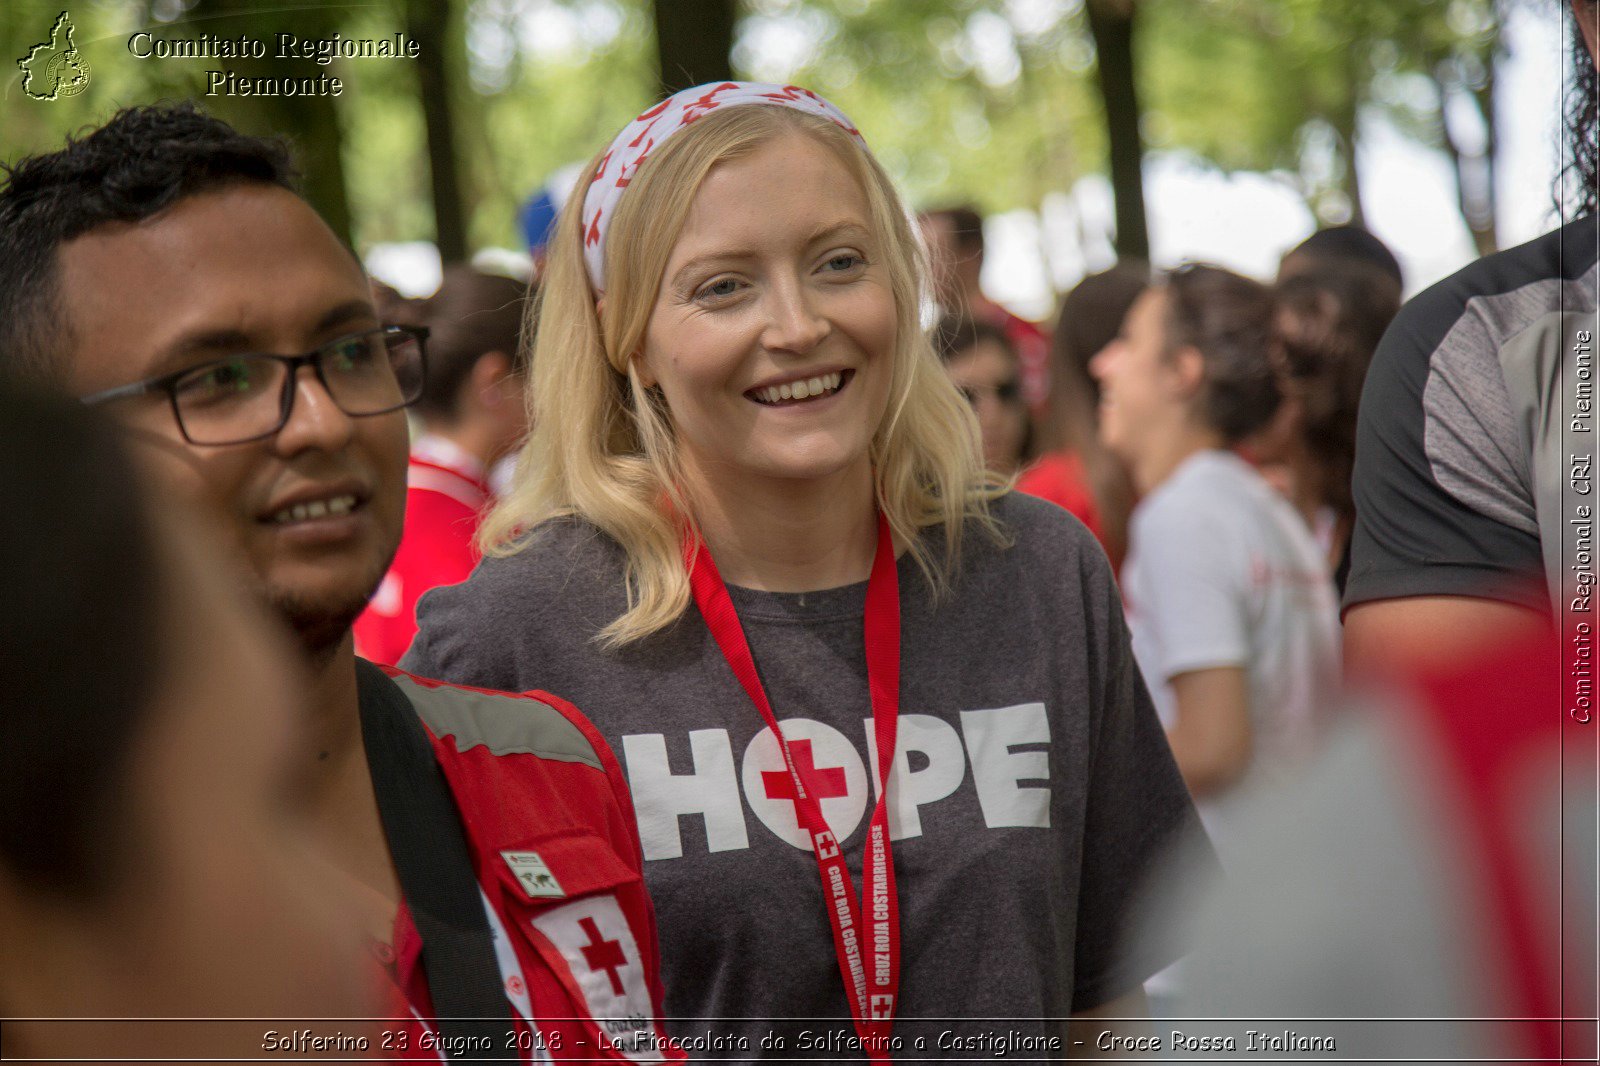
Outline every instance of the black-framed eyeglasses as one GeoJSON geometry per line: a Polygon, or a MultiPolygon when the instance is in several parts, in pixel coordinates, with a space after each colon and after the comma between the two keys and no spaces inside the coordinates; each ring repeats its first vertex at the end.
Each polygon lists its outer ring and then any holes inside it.
{"type": "Polygon", "coordinates": [[[388,413],[408,406],[421,397],[425,378],[427,328],[390,326],[346,335],[301,355],[241,354],[81,398],[87,406],[157,392],[166,392],[182,436],[191,444],[216,446],[245,443],[271,437],[284,427],[292,412],[298,368],[309,365],[337,407],[349,417],[363,417],[388,413]]]}

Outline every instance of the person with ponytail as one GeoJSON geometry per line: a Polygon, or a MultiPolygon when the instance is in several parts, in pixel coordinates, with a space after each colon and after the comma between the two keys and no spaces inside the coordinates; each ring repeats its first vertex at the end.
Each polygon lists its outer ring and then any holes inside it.
{"type": "Polygon", "coordinates": [[[844,113],[802,87],[729,82],[687,89],[641,114],[589,166],[555,233],[539,298],[530,390],[534,428],[513,482],[480,533],[485,559],[467,583],[426,595],[406,666],[465,683],[519,688],[528,677],[579,700],[625,760],[660,925],[670,1031],[689,1049],[759,1054],[770,1029],[784,1044],[877,1061],[925,1042],[918,1055],[968,1055],[980,1041],[1019,1032],[1041,1048],[1070,1049],[1071,1015],[1138,1013],[1143,979],[1171,959],[1124,956],[1118,943],[1136,888],[1167,849],[1201,832],[1134,662],[1110,567],[1086,530],[1054,506],[1006,492],[984,472],[975,415],[943,370],[918,319],[927,277],[920,246],[894,186],[844,113]]]}
{"type": "Polygon", "coordinates": [[[1096,356],[1091,367],[1101,387],[1099,431],[1106,446],[1126,464],[1142,499],[1131,515],[1129,554],[1120,574],[1136,657],[1153,694],[1180,769],[1225,863],[1239,857],[1235,840],[1240,802],[1262,784],[1292,776],[1317,750],[1326,726],[1325,709],[1338,690],[1339,638],[1334,586],[1310,529],[1290,504],[1234,448],[1270,422],[1283,400],[1277,301],[1269,288],[1217,266],[1188,263],[1164,275],[1135,301],[1118,338],[1096,356]]]}

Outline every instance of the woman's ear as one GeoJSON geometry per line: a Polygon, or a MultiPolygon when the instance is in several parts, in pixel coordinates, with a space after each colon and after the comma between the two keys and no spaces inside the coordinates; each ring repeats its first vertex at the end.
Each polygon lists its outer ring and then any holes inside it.
{"type": "Polygon", "coordinates": [[[1205,367],[1204,357],[1198,349],[1190,344],[1179,348],[1170,356],[1169,363],[1174,372],[1175,380],[1182,395],[1188,398],[1198,394],[1202,387],[1205,367]]]}
{"type": "Polygon", "coordinates": [[[508,400],[516,399],[517,389],[506,387],[516,384],[512,363],[504,352],[492,351],[480,357],[469,374],[468,386],[484,408],[497,408],[508,400]]]}

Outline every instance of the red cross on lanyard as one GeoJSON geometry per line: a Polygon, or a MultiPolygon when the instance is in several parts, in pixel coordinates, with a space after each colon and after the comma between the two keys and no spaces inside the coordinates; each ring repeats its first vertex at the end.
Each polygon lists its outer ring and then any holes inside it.
{"type": "Polygon", "coordinates": [[[800,797],[794,781],[797,776],[810,783],[812,793],[820,800],[848,795],[845,770],[841,767],[819,768],[814,765],[811,740],[799,739],[787,745],[794,768],[794,774],[787,767],[781,771],[765,771],[761,773],[766,793],[769,798],[796,802],[800,797]]]}
{"type": "Polygon", "coordinates": [[[734,606],[708,550],[700,542],[686,541],[685,554],[694,599],[723,655],[778,742],[792,786],[796,819],[810,836],[834,938],[838,964],[852,1006],[855,1027],[870,1061],[887,1063],[900,970],[898,905],[887,817],[887,785],[896,750],[900,665],[900,626],[897,572],[889,523],[880,512],[877,545],[867,591],[864,626],[868,682],[878,759],[878,800],[869,823],[860,895],[852,884],[842,850],[820,812],[819,791],[807,741],[785,741],[763,687],[734,606]]]}

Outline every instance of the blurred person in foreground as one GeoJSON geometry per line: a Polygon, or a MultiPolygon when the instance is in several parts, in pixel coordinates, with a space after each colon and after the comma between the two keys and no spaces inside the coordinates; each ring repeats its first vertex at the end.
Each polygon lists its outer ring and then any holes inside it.
{"type": "Polygon", "coordinates": [[[974,207],[963,205],[926,211],[919,216],[920,231],[928,253],[933,294],[943,313],[961,315],[1000,326],[1016,349],[1022,369],[1023,400],[1035,418],[1044,415],[1049,389],[1049,338],[1038,324],[1022,318],[988,297],[982,292],[981,277],[985,254],[983,218],[974,207]]]}
{"type": "Polygon", "coordinates": [[[1596,839],[1592,830],[1564,834],[1563,825],[1593,826],[1595,757],[1592,729],[1561,714],[1560,648],[1576,635],[1571,625],[1561,635],[1527,611],[1470,661],[1393,670],[1387,681],[1330,708],[1335,721],[1321,754],[1292,781],[1269,787],[1251,799],[1237,821],[1237,848],[1224,879],[1209,882],[1181,869],[1158,891],[1148,936],[1193,945],[1172,1015],[1179,1019],[1229,1018],[1227,1023],[1176,1021],[1163,1028],[1163,1049],[1181,1056],[1211,1038],[1205,1061],[1259,1061],[1262,1054],[1367,1061],[1596,1061],[1596,839]]]}
{"type": "Polygon", "coordinates": [[[410,447],[404,532],[396,557],[353,630],[359,655],[382,664],[397,664],[416,633],[415,608],[419,597],[431,588],[463,582],[479,559],[474,543],[480,517],[493,500],[489,471],[523,441],[526,431],[522,326],[529,296],[526,284],[459,264],[447,268],[437,293],[413,307],[413,322],[429,330],[427,379],[413,410],[423,429],[410,447]]]}
{"type": "Polygon", "coordinates": [[[1193,265],[1174,270],[1137,299],[1118,340],[1102,351],[1092,366],[1102,388],[1100,429],[1107,446],[1126,462],[1143,497],[1132,516],[1129,554],[1120,577],[1136,656],[1154,697],[1175,756],[1226,865],[1234,851],[1228,822],[1246,783],[1279,776],[1311,753],[1317,729],[1316,713],[1336,684],[1338,656],[1337,610],[1331,582],[1310,532],[1285,500],[1230,448],[1269,421],[1282,399],[1273,363],[1275,302],[1266,287],[1216,267],[1193,265]]]}
{"type": "Polygon", "coordinates": [[[1420,656],[1450,661],[1496,641],[1502,629],[1523,624],[1523,614],[1581,614],[1594,626],[1593,466],[1595,457],[1594,373],[1600,250],[1597,215],[1597,82],[1594,62],[1599,11],[1593,0],[1571,0],[1574,71],[1568,118],[1569,162],[1565,189],[1576,218],[1530,243],[1483,258],[1410,300],[1395,320],[1374,356],[1361,401],[1353,479],[1355,512],[1350,574],[1344,597],[1347,659],[1358,673],[1414,663],[1420,656]],[[1526,577],[1543,574],[1542,594],[1526,577]]]}
{"type": "Polygon", "coordinates": [[[1136,496],[1126,465],[1098,437],[1100,387],[1090,370],[1094,357],[1116,339],[1135,300],[1150,286],[1151,268],[1141,261],[1124,261],[1107,270],[1086,276],[1064,296],[1052,337],[1049,411],[1037,435],[1042,452],[1018,481],[1018,489],[1049,498],[1087,493],[1096,517],[1092,527],[1116,569],[1120,570],[1127,551],[1128,522],[1136,496]]]}
{"type": "Polygon", "coordinates": [[[0,190],[0,348],[9,370],[61,388],[112,414],[142,443],[155,479],[212,515],[248,586],[295,632],[312,680],[303,759],[307,815],[344,880],[362,898],[361,930],[391,988],[392,1050],[414,1053],[430,1042],[529,1058],[608,1055],[622,1044],[644,1060],[667,1056],[648,1019],[660,1013],[653,916],[640,878],[641,857],[621,770],[600,737],[570,704],[537,690],[520,696],[455,688],[366,663],[353,653],[351,625],[394,556],[404,517],[407,432],[403,409],[421,394],[425,357],[418,330],[380,324],[360,263],[292,187],[285,149],[182,106],[129,109],[55,153],[19,161],[0,190]]]}
{"type": "Polygon", "coordinates": [[[1093,497],[1081,480],[1035,481],[1032,487],[1023,486],[1033,468],[1034,427],[1021,395],[1019,358],[1009,337],[997,326],[961,316],[947,316],[935,328],[935,343],[949,375],[977,415],[986,467],[1001,478],[1014,481],[1016,488],[1054,503],[1075,515],[1099,538],[1098,524],[1093,497]]]}
{"type": "MultiPolygon", "coordinates": [[[[23,394],[0,390],[0,498],[28,503],[0,524],[0,685],[5,691],[0,771],[0,1017],[105,1021],[4,1023],[8,1059],[239,1059],[260,1055],[263,1026],[139,1023],[128,1018],[366,1018],[380,1003],[340,877],[309,848],[302,677],[280,632],[227,580],[227,562],[202,534],[202,522],[137,468],[112,425],[68,400],[23,394]]],[[[378,1039],[353,1021],[321,1030],[378,1039]]]]}

